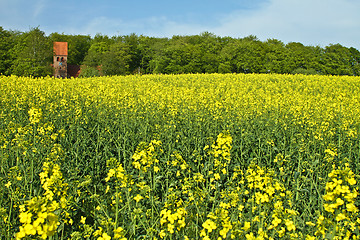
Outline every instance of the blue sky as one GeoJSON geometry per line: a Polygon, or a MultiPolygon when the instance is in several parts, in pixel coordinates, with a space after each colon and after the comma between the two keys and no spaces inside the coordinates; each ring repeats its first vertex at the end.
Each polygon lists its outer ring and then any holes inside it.
{"type": "Polygon", "coordinates": [[[205,1],[195,0],[168,1],[162,0],[117,0],[104,0],[100,1],[90,0],[61,0],[57,1],[49,0],[0,0],[0,26],[8,30],[28,31],[32,27],[38,27],[47,34],[54,32],[69,34],[81,34],[93,36],[98,33],[105,34],[110,36],[125,35],[132,33],[158,37],[170,37],[174,35],[192,35],[207,31],[219,36],[229,36],[239,38],[251,35],[257,36],[260,40],[265,41],[271,37],[285,42],[300,42],[306,45],[318,45],[323,47],[332,44],[339,43],[347,47],[354,47],[360,50],[360,0],[354,0],[209,0],[205,1]]]}

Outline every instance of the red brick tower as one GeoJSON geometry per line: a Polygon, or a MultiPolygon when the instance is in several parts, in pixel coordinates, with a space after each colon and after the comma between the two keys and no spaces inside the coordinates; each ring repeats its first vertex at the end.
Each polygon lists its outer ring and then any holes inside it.
{"type": "Polygon", "coordinates": [[[54,48],[53,66],[54,68],[54,77],[57,78],[67,78],[67,65],[68,47],[68,43],[66,42],[54,42],[53,48],[54,48]]]}

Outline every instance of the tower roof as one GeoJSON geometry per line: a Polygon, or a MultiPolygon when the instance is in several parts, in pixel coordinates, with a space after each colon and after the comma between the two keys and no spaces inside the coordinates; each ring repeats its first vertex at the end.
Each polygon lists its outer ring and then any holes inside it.
{"type": "Polygon", "coordinates": [[[68,43],[66,42],[54,42],[54,54],[57,55],[66,55],[67,57],[68,53],[68,43]]]}

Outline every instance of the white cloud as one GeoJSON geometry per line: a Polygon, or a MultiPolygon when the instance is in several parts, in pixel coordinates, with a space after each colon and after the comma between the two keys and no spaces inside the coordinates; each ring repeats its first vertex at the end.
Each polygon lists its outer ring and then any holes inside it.
{"type": "Polygon", "coordinates": [[[259,39],[264,41],[269,38],[276,38],[286,43],[291,41],[300,42],[306,45],[317,45],[324,46],[334,43],[339,43],[348,47],[352,46],[360,50],[360,0],[262,0],[257,3],[256,7],[244,8],[239,3],[239,9],[234,9],[225,15],[213,14],[208,21],[194,19],[191,23],[185,16],[181,21],[181,11],[176,18],[169,16],[165,10],[162,15],[144,15],[143,17],[130,20],[123,16],[113,18],[105,13],[101,16],[94,14],[93,8],[90,12],[85,9],[74,14],[75,11],[65,12],[64,21],[54,21],[47,16],[47,9],[54,8],[55,4],[45,0],[36,0],[32,2],[26,2],[22,0],[0,0],[0,21],[5,29],[12,29],[27,30],[31,27],[40,25],[41,29],[45,28],[48,34],[52,32],[62,32],[70,34],[88,34],[93,35],[100,33],[110,36],[133,33],[142,34],[149,36],[168,37],[175,35],[192,35],[207,31],[221,36],[244,37],[250,35],[256,35],[259,39]]]}
{"type": "Polygon", "coordinates": [[[99,31],[105,33],[104,26],[104,21],[109,25],[108,30],[112,27],[117,28],[121,35],[133,32],[150,36],[163,36],[170,37],[174,35],[190,35],[208,31],[221,36],[244,37],[250,35],[256,35],[259,39],[264,41],[270,38],[275,38],[284,42],[300,42],[306,45],[319,45],[323,47],[332,44],[339,43],[348,47],[354,47],[360,50],[360,13],[360,1],[356,0],[345,0],[341,1],[335,0],[272,0],[265,1],[256,8],[241,10],[236,10],[218,19],[216,26],[203,24],[177,22],[163,16],[141,19],[131,22],[116,21],[108,19],[99,19],[90,24],[93,28],[97,24],[99,31]]]}
{"type": "Polygon", "coordinates": [[[273,0],[266,3],[260,8],[251,12],[235,11],[221,21],[220,25],[212,30],[217,34],[241,37],[252,34],[258,36],[261,40],[265,40],[269,38],[275,38],[286,42],[295,41],[310,45],[319,45],[323,46],[332,43],[339,43],[348,46],[360,47],[359,43],[357,42],[360,37],[360,14],[360,1],[346,0],[342,1],[334,0],[273,0]]]}

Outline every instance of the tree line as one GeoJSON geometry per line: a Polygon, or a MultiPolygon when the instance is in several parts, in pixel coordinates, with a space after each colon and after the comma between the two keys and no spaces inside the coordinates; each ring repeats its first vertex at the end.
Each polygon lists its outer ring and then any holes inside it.
{"type": "Polygon", "coordinates": [[[25,32],[6,30],[0,27],[0,74],[7,75],[30,76],[38,77],[52,74],[53,42],[58,41],[68,42],[68,65],[81,65],[81,76],[122,75],[140,73],[146,74],[157,73],[169,74],[188,73],[273,73],[343,75],[360,75],[360,52],[352,47],[348,48],[339,44],[332,44],[326,47],[314,46],[306,46],[298,42],[291,42],[286,44],[276,39],[269,39],[261,42],[256,36],[251,35],[243,38],[221,37],[208,32],[189,36],[174,36],[170,38],[151,37],[133,34],[121,36],[109,36],[98,34],[93,37],[86,35],[69,35],[57,33],[52,33],[47,36],[37,27],[25,32]]]}

